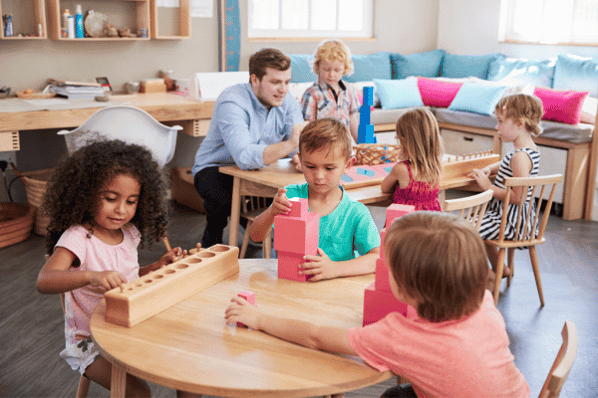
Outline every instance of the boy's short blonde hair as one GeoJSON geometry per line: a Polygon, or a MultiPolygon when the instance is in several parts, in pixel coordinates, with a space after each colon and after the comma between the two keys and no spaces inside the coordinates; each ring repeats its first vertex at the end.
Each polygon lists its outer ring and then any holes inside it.
{"type": "Polygon", "coordinates": [[[351,53],[349,49],[342,41],[334,39],[328,39],[320,43],[314,54],[313,72],[317,75],[319,74],[319,70],[320,62],[323,60],[330,62],[339,61],[343,63],[345,68],[344,75],[349,75],[353,73],[354,68],[351,53]]]}
{"type": "Polygon", "coordinates": [[[324,118],[311,121],[305,126],[301,133],[299,141],[299,153],[311,153],[327,147],[339,151],[341,156],[343,156],[347,159],[352,155],[352,145],[347,126],[343,123],[333,118],[324,118]]]}
{"type": "Polygon", "coordinates": [[[418,211],[404,216],[394,222],[387,230],[384,243],[386,257],[390,272],[396,283],[399,291],[417,302],[417,312],[420,317],[431,322],[439,322],[459,319],[475,312],[483,301],[489,268],[484,244],[478,233],[469,222],[452,214],[426,211],[418,211]]]}
{"type": "Polygon", "coordinates": [[[543,115],[543,105],[541,100],[536,96],[524,94],[514,94],[500,99],[495,108],[496,113],[501,112],[507,119],[512,118],[516,121],[523,124],[526,130],[533,135],[538,136],[542,130],[539,124],[543,115]]]}

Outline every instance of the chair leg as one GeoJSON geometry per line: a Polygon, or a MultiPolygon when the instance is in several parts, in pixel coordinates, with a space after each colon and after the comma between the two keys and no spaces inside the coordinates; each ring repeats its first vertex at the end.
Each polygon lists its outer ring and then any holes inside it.
{"type": "Polygon", "coordinates": [[[262,248],[263,254],[263,258],[266,259],[271,259],[272,243],[271,231],[269,231],[266,237],[263,242],[263,246],[262,248]]]}
{"type": "Polygon", "coordinates": [[[544,305],[544,300],[542,287],[539,267],[536,250],[536,246],[529,246],[529,252],[536,283],[539,296],[542,308],[544,305]]]}
{"type": "Polygon", "coordinates": [[[509,267],[510,271],[510,273],[508,277],[507,278],[507,287],[510,287],[511,283],[511,280],[514,275],[514,258],[515,250],[514,248],[511,248],[507,249],[507,263],[509,267]]]}
{"type": "Polygon", "coordinates": [[[243,259],[245,256],[249,241],[249,231],[252,224],[252,221],[248,221],[245,229],[243,241],[240,253],[239,258],[243,259]]]}
{"type": "Polygon", "coordinates": [[[505,256],[505,248],[500,248],[498,252],[497,264],[495,274],[495,281],[494,292],[493,297],[494,295],[494,302],[497,306],[500,288],[503,272],[505,256]]]}
{"type": "Polygon", "coordinates": [[[90,385],[91,380],[83,376],[81,376],[79,382],[78,388],[76,396],[78,398],[86,398],[87,396],[90,385]]]}

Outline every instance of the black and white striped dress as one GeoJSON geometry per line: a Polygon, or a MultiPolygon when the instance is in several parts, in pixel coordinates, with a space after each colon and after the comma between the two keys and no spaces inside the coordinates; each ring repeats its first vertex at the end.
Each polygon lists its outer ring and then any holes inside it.
{"type": "MultiPolygon", "coordinates": [[[[492,240],[498,238],[500,229],[503,206],[503,201],[492,198],[484,215],[480,229],[480,234],[483,240],[492,240]]],[[[532,168],[529,177],[538,176],[540,153],[529,148],[521,148],[510,151],[503,159],[500,165],[494,184],[499,187],[506,188],[503,183],[506,177],[512,177],[513,173],[509,163],[516,152],[523,151],[527,153],[532,162],[532,168]]],[[[509,206],[505,230],[505,239],[515,239],[515,229],[517,225],[517,216],[519,209],[519,205],[511,204],[509,206]]],[[[535,201],[531,201],[532,187],[528,189],[526,201],[522,205],[522,217],[526,215],[531,202],[532,210],[532,214],[535,214],[535,201]]],[[[529,238],[534,220],[528,224],[527,231],[524,231],[524,222],[522,221],[519,228],[519,237],[522,237],[525,232],[527,238],[529,238]]],[[[537,235],[537,227],[535,233],[537,235]]]]}

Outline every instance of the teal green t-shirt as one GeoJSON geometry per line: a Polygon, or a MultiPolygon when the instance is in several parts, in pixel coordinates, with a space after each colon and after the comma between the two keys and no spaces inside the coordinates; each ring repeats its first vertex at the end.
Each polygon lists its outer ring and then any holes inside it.
{"type": "MultiPolygon", "coordinates": [[[[341,186],[343,193],[341,201],[331,213],[320,218],[319,225],[319,246],[332,261],[346,261],[367,253],[373,249],[380,246],[380,237],[376,226],[369,211],[365,205],[350,198],[341,186]]],[[[308,183],[287,186],[287,198],[308,198],[308,183]]]]}

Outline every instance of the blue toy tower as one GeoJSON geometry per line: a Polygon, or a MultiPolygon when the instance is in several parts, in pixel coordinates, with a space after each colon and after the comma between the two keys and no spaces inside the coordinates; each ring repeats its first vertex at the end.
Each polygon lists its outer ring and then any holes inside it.
{"type": "Polygon", "coordinates": [[[358,144],[364,144],[376,143],[376,139],[374,135],[374,126],[370,122],[370,108],[373,104],[373,87],[367,87],[367,86],[363,88],[363,102],[360,108],[360,122],[358,130],[358,144]]]}

